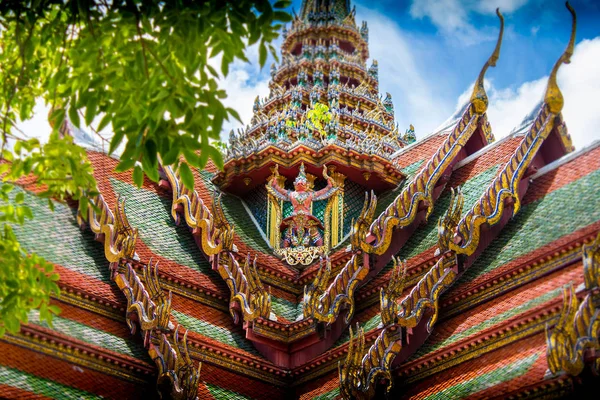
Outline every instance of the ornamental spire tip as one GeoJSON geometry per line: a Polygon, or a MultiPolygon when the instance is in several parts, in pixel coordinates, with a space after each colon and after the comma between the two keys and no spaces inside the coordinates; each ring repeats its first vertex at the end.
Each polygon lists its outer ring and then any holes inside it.
{"type": "Polygon", "coordinates": [[[566,49],[556,62],[551,72],[549,79],[544,99],[544,103],[549,107],[549,111],[554,114],[560,113],[564,104],[564,99],[557,83],[557,72],[562,64],[569,64],[572,55],[574,51],[575,38],[576,34],[576,12],[567,0],[566,6],[572,16],[572,26],[570,39],[566,49]]]}
{"type": "Polygon", "coordinates": [[[497,7],[496,12],[500,20],[500,30],[497,42],[494,51],[483,67],[478,77],[473,90],[470,101],[474,105],[476,113],[482,114],[487,110],[488,104],[488,98],[484,88],[484,76],[489,66],[495,67],[496,63],[499,58],[503,35],[504,27],[504,18],[497,7]]]}

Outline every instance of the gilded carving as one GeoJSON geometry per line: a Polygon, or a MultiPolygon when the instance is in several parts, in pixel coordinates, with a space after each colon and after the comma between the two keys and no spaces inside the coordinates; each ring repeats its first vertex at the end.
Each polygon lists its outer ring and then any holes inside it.
{"type": "MultiPolygon", "coordinates": [[[[117,262],[122,258],[133,258],[138,234],[138,230],[131,227],[126,215],[124,202],[118,200],[113,214],[102,195],[99,195],[91,201],[93,206],[88,207],[88,222],[91,230],[99,237],[103,237],[105,257],[110,262],[117,262]]],[[[83,223],[83,219],[78,214],[78,221],[81,226],[83,223]]]]}
{"type": "Polygon", "coordinates": [[[590,290],[594,288],[600,287],[600,232],[599,232],[594,242],[589,245],[583,245],[583,254],[582,259],[583,263],[585,284],[586,289],[590,290]]]}
{"type": "Polygon", "coordinates": [[[230,312],[236,324],[239,320],[238,314],[233,305],[235,303],[239,304],[242,315],[244,321],[252,321],[258,318],[269,319],[271,308],[271,297],[269,292],[264,289],[256,268],[256,258],[251,266],[250,259],[250,255],[247,255],[246,261],[243,267],[240,266],[232,252],[226,252],[224,251],[219,254],[218,261],[218,272],[225,281],[230,290],[230,312]]]}
{"type": "MultiPolygon", "coordinates": [[[[183,340],[179,340],[178,336],[179,326],[174,330],[173,343],[169,342],[166,335],[160,334],[158,340],[158,344],[152,344],[149,351],[150,355],[158,367],[158,375],[157,386],[159,387],[164,384],[168,384],[170,389],[168,396],[173,399],[182,400],[192,400],[197,399],[197,393],[202,363],[201,362],[196,370],[193,362],[190,357],[187,344],[187,330],[184,335],[183,340]]],[[[163,392],[159,390],[159,393],[162,398],[163,392]]]]}
{"type": "Polygon", "coordinates": [[[464,202],[464,197],[459,187],[455,189],[451,188],[451,195],[449,207],[444,216],[439,218],[438,225],[438,247],[441,254],[442,254],[449,250],[449,244],[453,239],[456,232],[455,231],[460,221],[464,202]]]}
{"type": "Polygon", "coordinates": [[[385,326],[395,324],[397,315],[400,311],[397,301],[402,294],[404,289],[406,277],[406,263],[401,261],[394,257],[393,260],[394,265],[387,288],[381,288],[380,295],[380,313],[382,324],[385,326]]]}
{"type": "Polygon", "coordinates": [[[600,310],[594,307],[592,295],[588,294],[580,304],[572,286],[564,289],[563,296],[563,306],[557,323],[551,330],[547,323],[546,328],[547,358],[549,369],[554,375],[562,371],[572,376],[577,376],[584,370],[584,356],[586,349],[600,350],[600,320],[599,316],[600,310]]]}
{"type": "Polygon", "coordinates": [[[513,204],[512,215],[516,214],[520,209],[519,185],[526,171],[539,149],[554,127],[562,107],[562,96],[556,84],[556,74],[559,67],[564,63],[569,63],[573,49],[576,22],[574,10],[568,4],[567,6],[573,17],[573,26],[569,44],[555,65],[548,82],[548,87],[543,104],[530,130],[523,138],[517,150],[479,200],[467,213],[458,225],[456,238],[448,243],[450,249],[459,254],[473,255],[479,244],[481,227],[484,223],[492,227],[500,221],[508,204],[513,204]]]}
{"type": "Polygon", "coordinates": [[[161,289],[158,274],[158,262],[153,267],[151,262],[144,266],[143,272],[145,285],[142,282],[133,268],[129,263],[125,265],[124,273],[117,273],[114,278],[116,283],[127,299],[127,323],[133,335],[136,330],[136,326],[135,321],[140,327],[141,331],[147,335],[154,329],[158,329],[162,331],[169,331],[171,328],[169,321],[171,308],[171,291],[167,297],[161,289]]]}
{"type": "Polygon", "coordinates": [[[174,220],[178,223],[180,219],[177,210],[180,204],[183,208],[182,214],[186,223],[191,229],[198,230],[200,236],[201,250],[208,256],[212,256],[218,254],[223,248],[223,244],[220,240],[219,230],[215,229],[214,224],[214,220],[208,207],[207,207],[194,189],[185,187],[179,176],[179,173],[174,171],[170,166],[164,166],[163,170],[171,186],[173,197],[171,213],[174,220]]]}
{"type": "Polygon", "coordinates": [[[377,238],[373,243],[363,243],[361,247],[364,251],[373,254],[381,255],[385,253],[390,245],[394,229],[406,227],[414,221],[419,210],[419,203],[427,205],[426,218],[430,215],[434,208],[433,190],[446,170],[473,134],[478,126],[482,124],[486,126],[487,120],[484,116],[487,106],[487,98],[483,85],[483,78],[488,67],[495,65],[498,58],[502,39],[504,22],[502,15],[498,12],[501,24],[501,28],[495,50],[484,66],[476,82],[470,105],[468,106],[461,119],[443,144],[425,166],[405,188],[400,194],[375,221],[371,226],[370,233],[377,238]]]}

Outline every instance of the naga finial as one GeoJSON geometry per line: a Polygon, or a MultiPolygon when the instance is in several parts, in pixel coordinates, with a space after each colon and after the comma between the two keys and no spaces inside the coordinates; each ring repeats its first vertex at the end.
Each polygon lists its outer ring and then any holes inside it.
{"type": "Polygon", "coordinates": [[[576,14],[569,2],[566,2],[566,6],[572,16],[572,27],[570,39],[567,47],[554,66],[550,75],[544,99],[544,103],[548,106],[550,112],[557,115],[562,109],[564,104],[564,100],[561,92],[557,84],[557,73],[559,68],[563,63],[568,64],[573,53],[575,40],[576,28],[576,14]]]}
{"type": "Polygon", "coordinates": [[[497,7],[496,12],[500,20],[500,30],[497,42],[494,51],[483,67],[478,77],[473,90],[470,101],[474,105],[476,113],[482,114],[487,110],[488,104],[488,98],[484,88],[484,76],[489,66],[495,67],[499,57],[503,34],[504,28],[504,18],[497,7]]]}

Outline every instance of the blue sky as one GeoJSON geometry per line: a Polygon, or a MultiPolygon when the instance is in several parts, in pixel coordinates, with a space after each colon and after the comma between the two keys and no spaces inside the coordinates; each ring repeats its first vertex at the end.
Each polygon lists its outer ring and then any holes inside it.
{"type": "MultiPolygon", "coordinates": [[[[495,68],[490,68],[486,75],[490,105],[488,114],[496,138],[504,137],[538,104],[544,93],[547,76],[568,42],[571,26],[571,17],[563,1],[520,0],[499,0],[495,1],[425,0],[404,1],[383,0],[379,1],[351,1],[357,10],[356,22],[367,21],[369,29],[370,56],[379,62],[380,93],[390,92],[393,96],[397,121],[402,129],[414,124],[418,138],[428,134],[450,117],[460,103],[467,99],[472,84],[494,47],[499,29],[495,8],[499,6],[505,18],[505,32],[500,58],[495,68]]],[[[575,0],[571,2],[576,11],[578,19],[576,48],[572,63],[561,67],[559,82],[565,97],[565,107],[563,113],[576,147],[580,148],[600,137],[600,1],[575,0]]],[[[229,101],[239,110],[246,123],[251,118],[251,105],[257,93],[263,97],[268,94],[269,67],[259,70],[256,64],[256,51],[251,49],[252,64],[238,63],[224,83],[230,97],[229,101]]],[[[301,7],[301,0],[296,0],[292,6],[298,13],[301,7]]],[[[227,127],[240,127],[234,122],[227,127]]]]}
{"type": "MultiPolygon", "coordinates": [[[[356,22],[367,21],[369,29],[370,57],[379,61],[380,93],[392,93],[398,123],[402,130],[414,123],[418,139],[434,131],[469,97],[471,86],[494,47],[499,28],[495,8],[499,6],[505,18],[505,32],[500,58],[496,67],[488,70],[486,80],[490,102],[488,114],[496,139],[505,136],[542,100],[548,74],[568,43],[571,26],[571,17],[562,1],[524,0],[418,0],[406,1],[386,0],[352,1],[357,11],[356,22]]],[[[565,100],[563,114],[576,148],[581,148],[600,137],[600,0],[572,0],[578,19],[576,48],[571,64],[562,66],[558,78],[565,100]]],[[[269,66],[274,60],[270,59],[262,70],[258,66],[258,53],[255,45],[247,50],[250,63],[236,61],[221,84],[228,94],[226,104],[237,109],[245,123],[249,123],[255,96],[268,96],[269,66]]],[[[49,129],[46,121],[47,109],[40,106],[37,117],[21,125],[22,129],[32,136],[44,136],[49,129]]],[[[229,130],[243,127],[236,121],[227,122],[221,137],[226,140],[229,130]]],[[[294,0],[293,8],[299,13],[302,0],[294,0]]],[[[219,66],[219,59],[213,59],[215,65],[219,66]]],[[[275,44],[279,50],[280,38],[275,44]]]]}

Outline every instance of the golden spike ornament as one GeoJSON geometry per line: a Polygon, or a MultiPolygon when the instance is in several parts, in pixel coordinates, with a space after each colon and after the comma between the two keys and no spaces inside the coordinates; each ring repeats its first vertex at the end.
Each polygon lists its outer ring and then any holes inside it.
{"type": "MultiPolygon", "coordinates": [[[[170,398],[178,400],[193,400],[197,399],[197,392],[200,379],[200,374],[202,363],[199,363],[197,370],[193,362],[190,357],[187,342],[187,336],[188,332],[186,331],[182,340],[179,340],[179,326],[177,326],[173,336],[173,343],[169,342],[166,335],[161,334],[158,339],[158,343],[151,346],[150,355],[158,367],[158,373],[157,386],[159,387],[163,384],[168,384],[170,388],[170,392],[165,394],[170,398]]],[[[160,397],[164,394],[159,390],[160,397]]]]}
{"type": "Polygon", "coordinates": [[[497,7],[496,13],[500,20],[500,30],[496,46],[492,54],[483,67],[475,83],[473,91],[470,100],[474,107],[476,113],[482,114],[487,111],[488,103],[488,97],[484,88],[484,77],[487,70],[490,66],[495,68],[500,52],[504,29],[504,18],[497,7]]]}
{"type": "Polygon", "coordinates": [[[595,308],[592,294],[588,294],[580,304],[571,284],[563,293],[563,306],[557,323],[551,330],[547,323],[546,327],[547,359],[550,372],[556,374],[563,371],[572,376],[578,376],[585,368],[584,355],[587,349],[600,350],[600,309],[595,308]]]}
{"type": "MultiPolygon", "coordinates": [[[[89,228],[95,233],[97,238],[103,238],[105,257],[110,262],[117,262],[123,258],[133,258],[135,251],[135,246],[138,235],[138,230],[131,227],[125,212],[125,203],[117,199],[117,204],[113,213],[101,194],[91,200],[92,205],[87,208],[89,228]]],[[[80,225],[84,224],[81,214],[81,210],[79,210],[78,221],[80,225]]]]}
{"type": "Polygon", "coordinates": [[[133,335],[138,324],[147,341],[149,335],[152,330],[157,329],[165,332],[170,330],[170,326],[169,322],[171,309],[171,301],[172,295],[169,290],[168,298],[161,288],[158,276],[158,263],[152,265],[152,259],[148,264],[143,267],[143,274],[145,285],[134,270],[131,264],[126,263],[124,273],[117,273],[114,278],[117,285],[127,299],[127,323],[133,335]]]}
{"type": "Polygon", "coordinates": [[[564,99],[557,83],[557,74],[559,69],[562,64],[569,64],[572,55],[574,51],[574,47],[576,34],[576,13],[572,6],[566,1],[566,7],[572,15],[572,28],[569,42],[563,54],[559,57],[552,70],[548,82],[544,98],[544,103],[548,106],[549,110],[552,114],[556,114],[560,113],[564,105],[564,99]]]}
{"type": "Polygon", "coordinates": [[[456,228],[460,222],[464,203],[464,197],[459,187],[455,188],[451,188],[450,203],[447,211],[438,221],[438,244],[439,254],[442,254],[449,250],[449,244],[454,238],[456,228]]]}
{"type": "Polygon", "coordinates": [[[201,246],[201,250],[208,256],[212,256],[218,254],[223,248],[223,244],[219,237],[220,231],[214,228],[214,220],[208,207],[207,207],[194,189],[185,187],[180,178],[179,173],[174,171],[170,166],[164,166],[163,170],[171,187],[173,197],[171,213],[174,220],[179,223],[180,218],[177,210],[182,206],[182,214],[187,225],[193,230],[195,235],[199,235],[201,246]]]}
{"type": "Polygon", "coordinates": [[[395,323],[398,314],[400,310],[397,301],[402,294],[404,289],[406,278],[406,262],[402,262],[398,258],[394,257],[392,259],[394,265],[387,288],[381,288],[380,295],[380,315],[383,326],[387,326],[395,323]]]}
{"type": "MultiPolygon", "coordinates": [[[[512,215],[517,214],[522,206],[519,194],[519,185],[532,161],[537,154],[545,140],[556,126],[561,123],[560,115],[553,112],[557,110],[556,106],[546,102],[553,101],[551,97],[547,96],[540,110],[529,131],[525,135],[516,151],[484,193],[462,219],[457,228],[457,233],[454,239],[448,243],[449,249],[459,254],[473,255],[480,243],[481,227],[484,223],[490,226],[497,224],[502,218],[508,205],[512,203],[512,215]]],[[[555,66],[555,68],[570,58],[572,51],[570,44],[555,66]]],[[[555,77],[550,76],[549,87],[555,84],[555,77]]],[[[571,41],[574,41],[574,30],[571,35],[571,41]]],[[[575,17],[573,17],[573,30],[575,27],[575,17]]],[[[568,6],[573,15],[572,7],[568,6]]]]}
{"type": "Polygon", "coordinates": [[[584,245],[582,259],[583,263],[585,284],[586,289],[590,290],[597,287],[600,287],[600,231],[595,240],[589,245],[584,245]]]}

